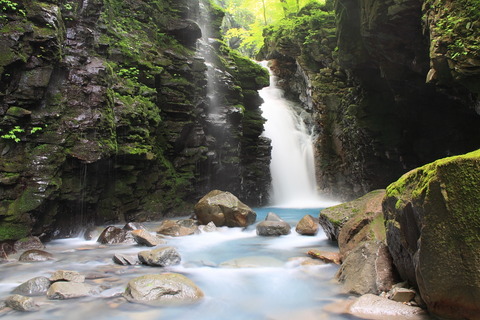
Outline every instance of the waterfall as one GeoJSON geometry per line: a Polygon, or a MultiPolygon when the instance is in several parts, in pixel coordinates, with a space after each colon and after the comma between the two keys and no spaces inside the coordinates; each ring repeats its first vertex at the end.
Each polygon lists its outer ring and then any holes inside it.
{"type": "Polygon", "coordinates": [[[258,91],[264,102],[261,108],[263,116],[267,120],[264,126],[265,129],[263,135],[271,140],[272,147],[270,168],[272,177],[272,189],[271,200],[275,206],[298,208],[315,207],[326,207],[335,203],[322,199],[318,193],[316,180],[314,158],[314,144],[315,136],[312,130],[305,123],[300,113],[295,110],[294,103],[284,98],[283,91],[276,84],[276,78],[270,71],[270,86],[258,91]]]}

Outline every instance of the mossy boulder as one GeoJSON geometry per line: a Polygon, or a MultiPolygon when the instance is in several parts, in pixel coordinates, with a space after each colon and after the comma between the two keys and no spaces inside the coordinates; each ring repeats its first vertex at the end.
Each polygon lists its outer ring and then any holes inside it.
{"type": "Polygon", "coordinates": [[[463,155],[441,159],[409,172],[388,187],[383,207],[386,222],[388,246],[401,277],[417,287],[430,312],[437,315],[454,319],[475,319],[480,313],[480,242],[480,150],[463,155]]]}

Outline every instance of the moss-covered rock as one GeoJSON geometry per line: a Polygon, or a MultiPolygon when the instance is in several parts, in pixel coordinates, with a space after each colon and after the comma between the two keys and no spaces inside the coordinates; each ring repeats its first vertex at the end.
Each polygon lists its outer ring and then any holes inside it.
{"type": "Polygon", "coordinates": [[[455,319],[474,318],[480,313],[480,277],[478,271],[480,267],[480,197],[478,191],[480,184],[480,150],[466,154],[439,160],[409,172],[387,188],[387,193],[383,204],[387,230],[387,240],[389,248],[401,277],[419,288],[420,293],[432,314],[455,319]]]}

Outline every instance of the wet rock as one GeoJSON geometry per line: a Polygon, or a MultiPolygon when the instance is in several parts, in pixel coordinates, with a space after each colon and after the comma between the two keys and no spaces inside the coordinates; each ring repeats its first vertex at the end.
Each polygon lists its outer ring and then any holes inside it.
{"type": "Polygon", "coordinates": [[[141,245],[143,245],[151,247],[166,243],[166,241],[159,238],[151,234],[147,231],[143,229],[137,229],[130,232],[136,242],[141,245]]]}
{"type": "Polygon", "coordinates": [[[77,298],[81,297],[97,295],[100,290],[94,286],[84,283],[59,281],[52,284],[47,292],[47,298],[51,300],[60,300],[77,298]]]}
{"type": "Polygon", "coordinates": [[[399,317],[396,319],[414,320],[418,320],[429,319],[429,318],[424,310],[418,307],[409,306],[399,302],[394,301],[371,294],[366,294],[357,299],[349,308],[350,313],[356,316],[376,319],[395,319],[394,317],[399,317]]]}
{"type": "Polygon", "coordinates": [[[70,282],[83,283],[85,280],[85,276],[75,271],[63,270],[59,270],[55,272],[54,272],[50,278],[50,281],[54,282],[59,281],[65,281],[70,282]]]}
{"type": "Polygon", "coordinates": [[[137,255],[129,255],[115,253],[112,259],[116,264],[123,265],[136,265],[140,264],[140,261],[137,255]]]}
{"type": "Polygon", "coordinates": [[[97,242],[104,244],[117,244],[126,242],[127,238],[127,231],[113,226],[109,226],[101,233],[97,240],[97,242]]]}
{"type": "Polygon", "coordinates": [[[206,225],[202,225],[198,226],[198,231],[203,232],[216,232],[217,230],[217,228],[213,222],[210,222],[206,225]]]}
{"type": "Polygon", "coordinates": [[[256,229],[257,235],[262,236],[277,236],[286,235],[290,234],[291,230],[291,226],[274,213],[270,212],[266,216],[265,220],[256,225],[256,229]]]}
{"type": "Polygon", "coordinates": [[[182,258],[175,248],[171,247],[163,247],[161,248],[155,249],[147,251],[142,251],[138,253],[138,257],[141,262],[148,265],[152,266],[156,266],[163,267],[180,264],[182,258]]]}
{"type": "Polygon", "coordinates": [[[181,274],[171,273],[167,273],[163,274],[156,274],[146,275],[130,280],[125,291],[124,296],[130,302],[160,305],[176,305],[189,304],[198,301],[203,298],[204,294],[201,289],[197,286],[189,279],[181,274]]]}
{"type": "Polygon", "coordinates": [[[54,256],[50,253],[42,250],[32,249],[33,250],[28,250],[21,254],[20,258],[19,256],[19,261],[26,262],[36,262],[52,260],[54,256]]]}
{"type": "Polygon", "coordinates": [[[397,181],[387,187],[387,194],[383,203],[387,232],[387,242],[395,264],[402,278],[418,289],[430,312],[441,317],[458,319],[462,318],[473,319],[480,314],[480,276],[478,272],[480,268],[480,216],[479,212],[480,204],[479,188],[480,174],[480,149],[469,154],[442,159],[413,170],[404,175],[397,181]]]}
{"type": "Polygon", "coordinates": [[[337,252],[332,252],[316,250],[311,250],[306,253],[313,258],[322,260],[326,263],[342,264],[341,263],[341,255],[337,252]]]}
{"type": "Polygon", "coordinates": [[[133,222],[128,222],[123,228],[123,229],[128,231],[139,230],[146,230],[146,228],[141,223],[133,222]]]}
{"type": "Polygon", "coordinates": [[[256,219],[256,213],[250,208],[239,200],[239,199],[229,192],[225,192],[218,190],[213,190],[203,197],[194,207],[195,215],[201,224],[207,224],[212,221],[216,226],[241,227],[245,227],[254,223],[256,219]]]}
{"type": "Polygon", "coordinates": [[[181,236],[185,236],[194,234],[197,231],[198,227],[196,220],[190,219],[184,220],[164,220],[159,227],[157,233],[164,235],[176,237],[181,236]]]}
{"type": "Polygon", "coordinates": [[[50,286],[51,282],[48,278],[44,277],[35,277],[23,283],[17,287],[12,291],[12,293],[18,294],[26,296],[37,296],[44,295],[47,291],[50,286]]]}
{"type": "Polygon", "coordinates": [[[302,235],[316,235],[318,232],[319,228],[318,221],[310,215],[306,215],[300,220],[296,226],[296,232],[302,235]]]}
{"type": "Polygon", "coordinates": [[[16,295],[9,296],[5,301],[6,306],[18,311],[34,311],[38,310],[38,306],[33,298],[24,296],[18,294],[14,294],[16,295]]]}
{"type": "Polygon", "coordinates": [[[397,275],[394,271],[392,260],[387,247],[382,241],[370,241],[363,244],[355,249],[345,258],[341,267],[336,276],[343,285],[343,287],[347,292],[360,295],[368,293],[377,294],[383,291],[389,291],[398,279],[397,275]]]}
{"type": "Polygon", "coordinates": [[[24,238],[16,241],[14,244],[14,251],[19,252],[34,249],[38,249],[40,250],[45,249],[44,245],[38,237],[32,236],[30,237],[24,238]]]}

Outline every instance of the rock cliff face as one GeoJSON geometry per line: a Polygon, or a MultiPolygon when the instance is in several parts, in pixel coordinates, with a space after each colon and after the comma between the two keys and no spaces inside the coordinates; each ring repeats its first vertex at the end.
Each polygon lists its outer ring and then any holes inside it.
{"type": "Polygon", "coordinates": [[[468,1],[374,0],[336,0],[334,12],[324,8],[306,8],[293,24],[272,28],[268,31],[262,57],[274,60],[274,71],[282,78],[291,98],[301,101],[307,110],[313,113],[318,132],[317,151],[317,180],[322,191],[349,199],[377,188],[383,188],[407,170],[451,154],[459,154],[478,148],[480,132],[479,99],[479,60],[478,28],[474,28],[478,20],[478,10],[469,8],[468,1]]]}
{"type": "MultiPolygon", "coordinates": [[[[201,37],[201,30],[193,20],[198,19],[199,3],[195,1],[90,0],[46,1],[16,1],[0,10],[0,117],[0,239],[16,239],[31,233],[51,237],[74,234],[87,225],[119,221],[158,219],[168,214],[185,213],[208,189],[219,188],[233,192],[249,204],[256,205],[266,201],[269,181],[269,142],[260,138],[264,121],[258,108],[260,100],[255,91],[268,83],[268,74],[255,64],[231,53],[220,41],[214,49],[217,67],[225,76],[222,82],[225,88],[221,108],[223,124],[228,130],[213,126],[208,120],[209,101],[206,97],[206,63],[196,50],[197,39],[201,37]]],[[[210,8],[215,18],[221,18],[221,13],[210,8]]]]}

